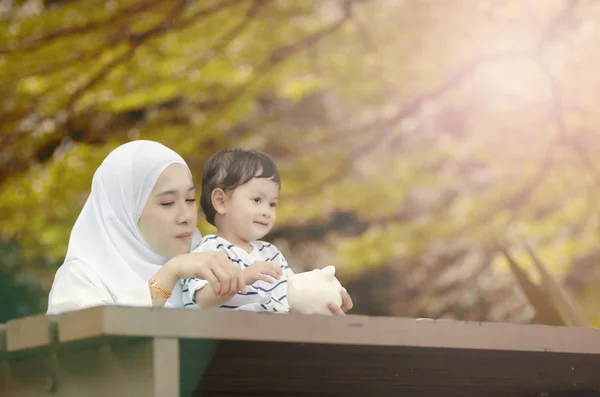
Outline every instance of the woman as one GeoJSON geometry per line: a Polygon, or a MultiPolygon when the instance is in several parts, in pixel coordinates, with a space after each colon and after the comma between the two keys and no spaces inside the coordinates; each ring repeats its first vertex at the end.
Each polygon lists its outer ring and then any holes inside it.
{"type": "MultiPolygon", "coordinates": [[[[234,294],[238,291],[245,291],[239,268],[229,261],[223,252],[189,253],[200,242],[200,234],[197,229],[197,209],[194,186],[189,168],[181,156],[163,145],[153,141],[134,141],[122,145],[110,153],[94,174],[91,192],[72,230],[64,264],[57,271],[49,297],[48,315],[102,305],[182,307],[179,280],[193,277],[208,280],[215,294],[222,296],[234,294]]],[[[353,306],[349,295],[344,292],[342,296],[344,302],[341,308],[331,304],[330,311],[341,316],[353,306]]]]}

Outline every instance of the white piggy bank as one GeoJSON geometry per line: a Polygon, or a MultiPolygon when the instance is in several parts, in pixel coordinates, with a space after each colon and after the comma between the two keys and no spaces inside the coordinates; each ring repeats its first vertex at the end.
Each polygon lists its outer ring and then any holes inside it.
{"type": "Polygon", "coordinates": [[[292,312],[304,314],[317,314],[330,315],[332,314],[328,307],[328,303],[332,302],[340,306],[342,303],[341,292],[343,288],[335,276],[335,266],[328,266],[322,269],[317,269],[307,272],[295,274],[290,277],[288,281],[288,289],[287,298],[292,312]]]}

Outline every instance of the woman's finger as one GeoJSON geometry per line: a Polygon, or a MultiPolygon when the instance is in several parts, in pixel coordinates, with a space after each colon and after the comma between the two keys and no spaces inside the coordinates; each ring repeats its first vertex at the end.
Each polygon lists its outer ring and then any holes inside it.
{"type": "Polygon", "coordinates": [[[245,282],[241,273],[239,273],[237,277],[237,286],[236,290],[239,290],[241,293],[246,294],[247,292],[246,286],[245,282]]]}
{"type": "Polygon", "coordinates": [[[232,277],[235,277],[240,271],[240,270],[237,265],[232,262],[223,251],[219,251],[217,256],[217,260],[220,267],[232,277]]]}
{"type": "Polygon", "coordinates": [[[246,286],[241,275],[241,271],[237,265],[235,264],[221,251],[217,258],[218,264],[225,272],[227,272],[230,278],[230,293],[240,291],[243,293],[246,293],[246,286]]]}
{"type": "Polygon", "coordinates": [[[343,310],[333,302],[329,302],[328,305],[328,307],[332,314],[340,316],[345,316],[345,314],[343,310]]]}
{"type": "Polygon", "coordinates": [[[236,277],[231,277],[230,280],[228,297],[229,296],[231,297],[236,294],[238,290],[237,286],[238,282],[238,278],[236,277]]]}
{"type": "Polygon", "coordinates": [[[215,294],[215,295],[219,296],[220,295],[221,285],[219,281],[210,268],[211,267],[207,267],[203,273],[200,278],[205,279],[209,284],[215,294]]]}
{"type": "Polygon", "coordinates": [[[230,284],[231,276],[218,264],[214,264],[211,269],[220,283],[220,296],[227,295],[230,291],[230,284]]]}

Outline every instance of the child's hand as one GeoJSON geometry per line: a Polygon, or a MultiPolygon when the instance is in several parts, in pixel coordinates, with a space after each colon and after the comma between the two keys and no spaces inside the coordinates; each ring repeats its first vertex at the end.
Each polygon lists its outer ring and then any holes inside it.
{"type": "Polygon", "coordinates": [[[250,285],[259,280],[266,281],[264,282],[272,283],[276,280],[273,279],[279,279],[283,273],[282,269],[276,264],[272,262],[258,261],[241,271],[241,276],[244,281],[246,285],[250,285]]]}

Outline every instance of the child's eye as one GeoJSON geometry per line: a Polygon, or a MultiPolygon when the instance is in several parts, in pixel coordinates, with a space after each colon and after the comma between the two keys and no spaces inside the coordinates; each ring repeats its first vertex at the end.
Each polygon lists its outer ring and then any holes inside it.
{"type": "Polygon", "coordinates": [[[163,203],[160,203],[161,207],[162,206],[168,207],[173,205],[175,203],[173,202],[167,202],[163,203]]]}
{"type": "Polygon", "coordinates": [[[257,202],[257,204],[261,202],[261,199],[259,198],[254,198],[252,199],[256,204],[257,202]]]}
{"type": "Polygon", "coordinates": [[[277,205],[277,203],[272,203],[269,205],[273,208],[275,208],[277,205]]]}

